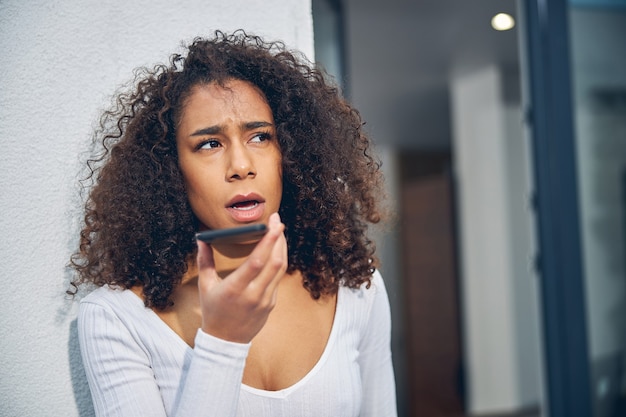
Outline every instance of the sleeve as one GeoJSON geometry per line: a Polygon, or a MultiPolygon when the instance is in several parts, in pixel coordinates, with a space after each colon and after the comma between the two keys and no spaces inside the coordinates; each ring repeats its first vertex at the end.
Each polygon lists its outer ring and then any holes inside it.
{"type": "Polygon", "coordinates": [[[225,341],[205,333],[199,329],[196,335],[194,353],[187,376],[181,388],[176,415],[178,417],[223,417],[234,417],[237,413],[238,404],[245,363],[250,345],[225,341]]]}
{"type": "MultiPolygon", "coordinates": [[[[134,339],[130,332],[113,311],[104,306],[91,303],[81,303],[78,320],[78,331],[82,358],[91,392],[95,412],[98,417],[165,417],[169,415],[165,408],[151,365],[148,354],[134,339]]],[[[249,345],[229,342],[218,339],[199,331],[196,336],[194,352],[187,375],[181,383],[170,416],[185,417],[191,416],[224,417],[236,415],[242,376],[249,345]]]]}
{"type": "Polygon", "coordinates": [[[374,291],[366,328],[363,338],[359,346],[359,366],[360,364],[363,390],[363,402],[360,417],[397,417],[395,386],[395,381],[393,369],[390,342],[391,344],[391,318],[389,300],[383,280],[377,270],[372,281],[372,286],[369,291],[374,291]]]}
{"type": "Polygon", "coordinates": [[[135,342],[127,329],[119,320],[115,314],[104,307],[93,303],[81,303],[78,318],[78,333],[82,358],[91,392],[95,412],[97,416],[118,417],[145,416],[166,417],[164,405],[146,354],[135,342]]]}

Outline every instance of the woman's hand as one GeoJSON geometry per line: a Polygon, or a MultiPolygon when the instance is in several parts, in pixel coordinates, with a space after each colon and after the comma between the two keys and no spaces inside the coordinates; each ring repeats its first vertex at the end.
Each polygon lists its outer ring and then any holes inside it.
{"type": "Polygon", "coordinates": [[[202,317],[202,330],[206,333],[225,340],[241,343],[249,343],[264,325],[275,304],[278,284],[287,267],[287,246],[284,234],[284,226],[280,221],[278,214],[274,213],[269,218],[268,231],[243,264],[224,279],[220,278],[216,272],[211,248],[205,243],[198,240],[198,256],[197,261],[199,276],[198,282],[202,317]]]}

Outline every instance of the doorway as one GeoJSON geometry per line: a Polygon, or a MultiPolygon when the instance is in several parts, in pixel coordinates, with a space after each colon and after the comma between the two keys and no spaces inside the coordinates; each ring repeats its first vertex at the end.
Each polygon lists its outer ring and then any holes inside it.
{"type": "Polygon", "coordinates": [[[453,182],[450,169],[451,159],[449,151],[437,152],[403,152],[399,162],[401,185],[401,232],[405,317],[405,332],[407,355],[408,411],[410,416],[449,417],[463,415],[464,405],[463,370],[457,264],[453,182]]]}

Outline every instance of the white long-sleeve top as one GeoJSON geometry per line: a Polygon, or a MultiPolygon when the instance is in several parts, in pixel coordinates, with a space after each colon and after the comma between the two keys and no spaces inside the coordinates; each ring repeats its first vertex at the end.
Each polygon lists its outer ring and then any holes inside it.
{"type": "Polygon", "coordinates": [[[239,416],[305,417],[396,416],[395,387],[390,348],[390,333],[391,327],[388,297],[380,274],[375,272],[371,287],[354,290],[343,286],[339,289],[333,326],[325,350],[316,365],[296,384],[280,391],[266,391],[242,384],[243,370],[250,345],[224,341],[198,330],[194,349],[188,345],[131,291],[101,287],[80,301],[78,329],[81,352],[97,416],[127,417],[192,416],[222,417],[239,416]]]}

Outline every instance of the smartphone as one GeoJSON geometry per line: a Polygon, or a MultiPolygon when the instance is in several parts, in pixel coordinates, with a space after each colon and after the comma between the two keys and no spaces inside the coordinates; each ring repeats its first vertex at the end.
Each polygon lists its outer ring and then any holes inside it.
{"type": "Polygon", "coordinates": [[[267,226],[264,224],[253,224],[240,227],[201,231],[196,234],[196,239],[209,243],[243,243],[263,236],[267,231],[267,226]]]}

